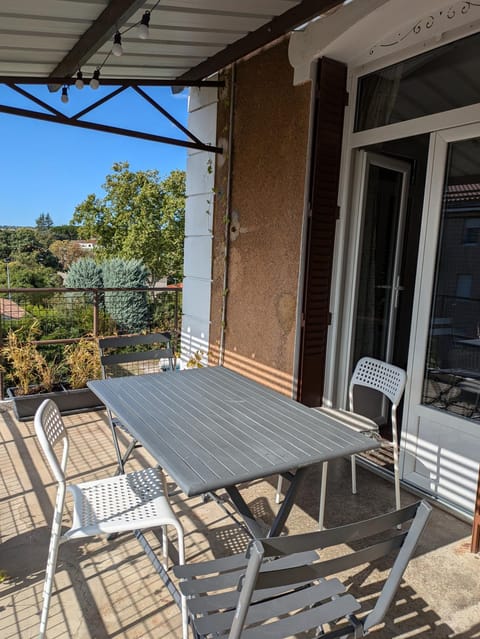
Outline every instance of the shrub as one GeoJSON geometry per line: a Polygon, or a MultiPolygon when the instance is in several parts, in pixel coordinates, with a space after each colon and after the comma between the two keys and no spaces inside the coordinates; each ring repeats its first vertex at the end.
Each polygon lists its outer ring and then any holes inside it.
{"type": "MultiPolygon", "coordinates": [[[[116,321],[119,331],[132,333],[144,330],[148,325],[149,316],[146,292],[124,291],[120,292],[106,291],[105,296],[105,311],[116,321]]],[[[148,272],[146,267],[141,261],[133,259],[129,260],[115,258],[105,261],[102,265],[104,288],[143,288],[147,287],[148,272]]]]}

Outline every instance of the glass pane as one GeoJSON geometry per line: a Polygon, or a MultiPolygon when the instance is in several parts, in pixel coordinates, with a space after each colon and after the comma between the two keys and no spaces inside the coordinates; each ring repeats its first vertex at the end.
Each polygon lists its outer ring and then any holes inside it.
{"type": "Polygon", "coordinates": [[[364,130],[465,106],[479,102],[480,88],[480,34],[476,34],[367,75],[359,79],[355,131],[364,130]]]}
{"type": "Polygon", "coordinates": [[[449,146],[449,150],[445,182],[432,309],[430,324],[423,396],[423,403],[471,419],[480,419],[480,221],[480,138],[453,143],[449,146]]]}
{"type": "Polygon", "coordinates": [[[387,359],[387,345],[391,318],[390,311],[393,282],[398,223],[402,192],[403,173],[370,163],[368,172],[361,256],[355,335],[354,362],[364,355],[387,359]]]}

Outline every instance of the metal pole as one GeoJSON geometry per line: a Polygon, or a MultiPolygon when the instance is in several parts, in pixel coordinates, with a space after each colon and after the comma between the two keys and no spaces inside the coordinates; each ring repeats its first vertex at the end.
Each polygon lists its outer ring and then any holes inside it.
{"type": "Polygon", "coordinates": [[[93,316],[93,325],[92,329],[93,337],[98,337],[99,310],[99,292],[97,288],[94,293],[93,316]]]}
{"type": "Polygon", "coordinates": [[[10,258],[5,258],[6,267],[7,283],[8,295],[8,299],[11,300],[10,283],[10,279],[9,266],[10,258]]]}

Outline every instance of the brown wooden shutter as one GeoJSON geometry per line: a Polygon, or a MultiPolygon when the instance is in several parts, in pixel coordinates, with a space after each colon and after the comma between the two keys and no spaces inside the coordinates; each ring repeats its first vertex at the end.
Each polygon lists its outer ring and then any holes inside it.
{"type": "Polygon", "coordinates": [[[301,344],[298,392],[298,400],[309,406],[320,406],[322,402],[327,336],[329,321],[329,307],[336,221],[338,214],[338,191],[344,112],[346,101],[346,65],[327,58],[323,58],[318,61],[313,128],[312,159],[309,205],[311,213],[308,220],[301,344]]]}

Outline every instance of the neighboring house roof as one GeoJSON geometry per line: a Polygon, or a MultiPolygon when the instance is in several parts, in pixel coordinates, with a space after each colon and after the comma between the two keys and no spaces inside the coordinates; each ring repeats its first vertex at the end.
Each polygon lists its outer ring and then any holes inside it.
{"type": "Polygon", "coordinates": [[[24,309],[11,299],[0,298],[0,314],[2,318],[10,320],[19,319],[23,318],[27,312],[24,309]]]}
{"type": "Polygon", "coordinates": [[[72,243],[78,246],[80,249],[85,250],[90,250],[96,247],[97,245],[97,240],[93,239],[89,239],[91,240],[72,240],[72,243]]]}
{"type": "Polygon", "coordinates": [[[447,186],[446,198],[448,202],[471,201],[480,201],[480,183],[476,182],[475,183],[453,184],[447,186]]]}

